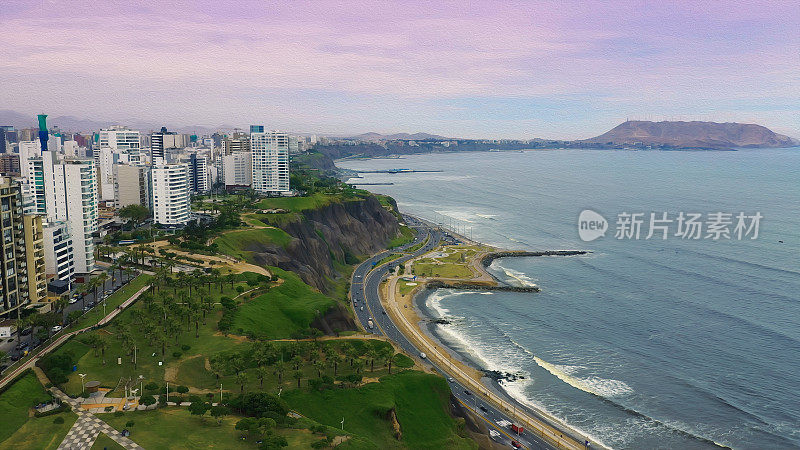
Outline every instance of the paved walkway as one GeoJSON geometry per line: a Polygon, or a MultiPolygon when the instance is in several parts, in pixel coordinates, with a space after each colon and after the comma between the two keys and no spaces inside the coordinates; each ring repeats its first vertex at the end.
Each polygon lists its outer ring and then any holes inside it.
{"type": "Polygon", "coordinates": [[[51,393],[65,403],[69,404],[74,412],[78,415],[78,419],[69,431],[58,448],[60,450],[68,450],[91,449],[97,437],[100,433],[104,433],[124,448],[127,449],[145,449],[128,438],[121,435],[121,433],[110,426],[100,419],[96,417],[90,412],[83,409],[78,401],[69,397],[57,388],[54,387],[49,389],[51,393]]]}
{"type": "MultiPolygon", "coordinates": [[[[35,355],[12,371],[6,374],[0,381],[0,388],[2,388],[26,369],[34,367],[36,361],[54,349],[73,336],[91,329],[94,326],[89,326],[84,328],[61,334],[49,344],[35,355]]],[[[120,305],[120,308],[116,308],[109,313],[106,317],[99,321],[98,325],[103,325],[111,320],[123,310],[132,303],[143,293],[147,290],[149,286],[145,286],[120,305]]]]}

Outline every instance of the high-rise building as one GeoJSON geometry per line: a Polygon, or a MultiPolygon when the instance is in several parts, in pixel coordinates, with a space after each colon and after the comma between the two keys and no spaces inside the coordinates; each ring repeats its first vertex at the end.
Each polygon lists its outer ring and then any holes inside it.
{"type": "Polygon", "coordinates": [[[47,215],[50,220],[59,220],[67,222],[73,242],[74,254],[74,265],[76,273],[87,273],[95,269],[93,235],[98,229],[98,196],[96,184],[96,173],[93,161],[84,159],[66,159],[54,165],[55,213],[51,212],[50,204],[47,205],[47,215]]]}
{"type": "Polygon", "coordinates": [[[99,148],[109,148],[116,151],[138,150],[140,147],[141,136],[139,131],[131,130],[126,127],[115,126],[108,129],[104,129],[99,132],[98,139],[98,144],[99,148]]]}
{"type": "Polygon", "coordinates": [[[222,155],[229,155],[238,152],[246,152],[250,151],[250,141],[248,137],[239,135],[241,136],[230,138],[226,138],[222,140],[221,151],[222,155]]]}
{"type": "Polygon", "coordinates": [[[45,256],[45,269],[48,279],[53,277],[59,280],[70,281],[75,271],[73,258],[74,256],[74,250],[68,224],[62,221],[53,221],[44,224],[43,229],[45,256]]]}
{"type": "MultiPolygon", "coordinates": [[[[28,266],[26,251],[25,226],[21,203],[21,193],[19,185],[9,177],[1,177],[0,182],[0,233],[3,237],[0,241],[0,316],[8,317],[13,312],[18,312],[19,308],[30,301],[30,292],[28,288],[28,266]]],[[[34,260],[33,270],[35,283],[36,265],[34,260]]],[[[35,239],[30,239],[30,244],[35,245],[35,239]]]]}
{"type": "Polygon", "coordinates": [[[118,164],[114,166],[114,200],[117,208],[121,208],[133,204],[144,206],[149,208],[149,168],[144,166],[140,166],[124,164],[118,164]]]}
{"type": "Polygon", "coordinates": [[[20,177],[20,159],[18,154],[10,153],[0,153],[0,175],[5,175],[15,177],[20,177]]]}
{"type": "Polygon", "coordinates": [[[164,225],[173,226],[182,226],[189,222],[190,214],[189,172],[187,164],[168,164],[164,165],[153,166],[151,170],[151,180],[152,192],[151,203],[153,212],[154,222],[164,225]]]}
{"type": "Polygon", "coordinates": [[[7,144],[6,131],[5,127],[0,127],[0,154],[5,154],[7,151],[7,144]]]}
{"type": "Polygon", "coordinates": [[[252,186],[254,190],[261,193],[273,195],[277,194],[282,195],[290,192],[289,179],[289,141],[288,134],[275,131],[260,133],[251,133],[250,140],[252,159],[252,186]]]}
{"type": "Polygon", "coordinates": [[[150,146],[151,150],[150,155],[152,165],[156,165],[164,163],[164,137],[168,132],[166,127],[162,127],[160,132],[158,132],[151,134],[151,141],[150,146]]]}
{"type": "Polygon", "coordinates": [[[208,192],[211,188],[211,183],[209,175],[210,161],[210,157],[204,154],[192,153],[189,156],[190,188],[192,192],[200,194],[208,192]]]}
{"type": "Polygon", "coordinates": [[[251,152],[236,152],[229,155],[222,156],[220,165],[222,182],[226,188],[235,188],[248,187],[252,185],[252,157],[251,152]]]}
{"type": "Polygon", "coordinates": [[[35,215],[23,215],[24,244],[24,264],[20,262],[21,269],[25,269],[26,273],[21,281],[27,285],[27,297],[32,302],[41,302],[46,300],[47,294],[47,278],[43,228],[42,223],[42,217],[35,215]]]}
{"type": "Polygon", "coordinates": [[[250,133],[263,133],[264,131],[264,126],[262,125],[250,125],[250,133]]]}

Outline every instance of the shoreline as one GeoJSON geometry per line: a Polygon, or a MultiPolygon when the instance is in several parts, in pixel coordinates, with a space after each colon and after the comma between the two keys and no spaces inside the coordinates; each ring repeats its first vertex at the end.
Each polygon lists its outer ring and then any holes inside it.
{"type": "MultiPolygon", "coordinates": [[[[436,312],[427,306],[427,299],[438,289],[454,289],[444,286],[433,286],[422,285],[411,293],[411,301],[413,308],[419,319],[414,325],[439,348],[443,349],[452,359],[475,370],[481,374],[480,383],[504,399],[506,403],[515,405],[518,412],[524,412],[535,417],[549,425],[557,428],[570,435],[578,441],[588,439],[597,447],[604,448],[610,448],[598,438],[568,424],[545,409],[532,404],[531,400],[527,398],[522,399],[515,397],[514,393],[501,383],[501,379],[511,382],[531,379],[527,375],[520,379],[516,378],[518,374],[488,367],[486,361],[464,349],[459,349],[437,326],[442,324],[435,322],[441,318],[436,316],[436,312]]],[[[545,252],[507,252],[512,254],[488,258],[487,268],[493,260],[512,257],[526,257],[543,256],[547,253],[555,256],[562,253],[545,252]],[[530,255],[523,253],[536,253],[530,255]]],[[[588,254],[588,251],[564,251],[564,256],[581,255],[588,254]]],[[[481,286],[465,287],[455,289],[474,290],[481,290],[481,286]]],[[[495,275],[486,270],[488,274],[497,279],[495,275]]],[[[505,284],[502,280],[496,280],[501,284],[505,284]]],[[[537,292],[537,290],[520,292],[537,292]]],[[[495,252],[500,254],[505,252],[495,252]]]]}
{"type": "MultiPolygon", "coordinates": [[[[519,422],[538,435],[572,440],[568,447],[583,448],[583,442],[588,439],[597,448],[608,448],[601,441],[566,423],[545,410],[526,403],[517,398],[498,381],[513,378],[511,373],[494,373],[472,355],[459,351],[436,331],[435,319],[421,300],[428,296],[419,296],[421,292],[429,293],[439,283],[453,281],[457,283],[456,289],[472,290],[485,289],[536,292],[538,288],[512,286],[499,279],[486,268],[493,260],[506,257],[563,256],[588,254],[590,252],[575,250],[560,250],[533,252],[503,250],[493,246],[487,246],[447,229],[448,234],[466,243],[482,248],[466,262],[474,274],[471,278],[453,279],[434,277],[421,277],[416,287],[405,294],[398,293],[397,282],[403,280],[403,276],[392,275],[381,287],[381,300],[389,314],[401,319],[394,321],[401,327],[411,328],[406,336],[413,340],[424,341],[422,348],[434,349],[429,353],[431,358],[439,360],[441,366],[465,375],[480,389],[476,391],[475,401],[497,404],[509,414],[513,413],[519,422]],[[496,399],[489,401],[489,390],[496,399]]],[[[417,261],[426,257],[422,255],[405,262],[407,269],[417,261]]],[[[416,217],[431,225],[429,221],[416,217]]]]}

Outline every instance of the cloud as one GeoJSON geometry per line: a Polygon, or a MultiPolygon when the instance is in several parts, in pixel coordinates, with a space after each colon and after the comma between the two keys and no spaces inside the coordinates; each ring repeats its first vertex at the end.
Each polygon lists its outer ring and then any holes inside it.
{"type": "Polygon", "coordinates": [[[470,133],[493,136],[492,123],[504,122],[504,133],[513,133],[514,119],[521,126],[516,136],[547,135],[549,130],[524,128],[537,121],[576,133],[599,133],[609,120],[649,108],[698,113],[698,98],[708,111],[736,100],[748,116],[781,99],[798,99],[800,39],[792,27],[800,16],[789,2],[768,5],[703,2],[658,5],[633,2],[499,2],[465,3],[271,2],[64,2],[11,2],[3,12],[0,41],[7,54],[0,62],[0,80],[6,87],[6,108],[73,108],[53,112],[145,118],[141,114],[180,119],[188,123],[221,123],[264,115],[262,121],[302,129],[308,122],[359,131],[360,123],[379,126],[385,130],[400,130],[434,121],[442,134],[470,133]],[[568,123],[570,115],[583,116],[588,107],[597,112],[597,118],[568,123]],[[464,114],[485,118],[485,124],[460,125],[464,114]],[[508,110],[488,107],[505,101],[508,110]],[[319,117],[308,112],[338,116],[319,117]]]}

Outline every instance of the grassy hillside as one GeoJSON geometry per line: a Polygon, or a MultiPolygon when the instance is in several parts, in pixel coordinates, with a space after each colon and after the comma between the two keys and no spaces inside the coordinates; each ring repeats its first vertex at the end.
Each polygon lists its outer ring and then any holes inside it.
{"type": "Polygon", "coordinates": [[[291,242],[292,238],[289,234],[282,230],[277,228],[253,228],[248,229],[226,232],[213,241],[217,244],[219,252],[253,263],[252,256],[252,251],[247,250],[253,246],[273,244],[283,247],[286,247],[291,242]]]}
{"type": "Polygon", "coordinates": [[[6,439],[10,436],[19,428],[28,421],[28,410],[36,404],[49,401],[51,398],[50,394],[46,392],[36,377],[32,372],[28,372],[27,374],[15,382],[0,395],[0,442],[6,439]]]}
{"type": "Polygon", "coordinates": [[[296,274],[273,267],[268,268],[283,280],[282,284],[272,288],[267,292],[241,305],[236,313],[233,324],[232,329],[238,333],[248,335],[253,335],[268,339],[275,339],[289,337],[295,332],[308,328],[318,313],[323,314],[336,303],[333,299],[313,289],[301,281],[296,274]]]}
{"type": "Polygon", "coordinates": [[[354,439],[352,446],[346,445],[342,448],[387,448],[434,449],[475,448],[474,442],[459,434],[460,427],[457,421],[447,414],[450,391],[445,380],[440,377],[420,372],[409,371],[381,378],[380,383],[370,383],[356,389],[346,389],[306,392],[297,390],[286,393],[285,398],[292,408],[314,420],[330,426],[340,426],[340,420],[344,417],[344,429],[361,439],[354,439]],[[395,410],[402,433],[402,439],[397,441],[388,414],[391,409],[395,410]]]}

